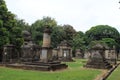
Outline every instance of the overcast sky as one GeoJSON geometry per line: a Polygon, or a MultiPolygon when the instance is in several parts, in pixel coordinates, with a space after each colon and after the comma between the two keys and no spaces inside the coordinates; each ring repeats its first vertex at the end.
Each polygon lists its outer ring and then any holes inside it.
{"type": "Polygon", "coordinates": [[[118,0],[5,0],[8,8],[9,10],[10,11],[18,16],[18,18],[23,19],[28,23],[31,24],[35,22],[36,20],[44,18],[42,17],[45,16],[49,16],[55,19],[59,25],[69,24],[73,26],[77,31],[82,31],[84,32],[88,30],[93,26],[100,25],[109,25],[116,28],[120,33],[120,10],[119,8],[120,6],[118,2],[120,1],[118,0]]]}

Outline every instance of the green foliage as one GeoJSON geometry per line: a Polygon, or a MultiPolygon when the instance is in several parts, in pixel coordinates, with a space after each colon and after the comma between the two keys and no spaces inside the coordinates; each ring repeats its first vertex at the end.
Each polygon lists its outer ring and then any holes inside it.
{"type": "Polygon", "coordinates": [[[36,30],[38,27],[38,30],[43,31],[44,27],[46,27],[47,24],[49,27],[56,27],[57,26],[57,22],[52,18],[47,16],[48,17],[44,17],[40,20],[35,21],[32,25],[31,28],[32,29],[36,30]]]}
{"type": "Polygon", "coordinates": [[[115,45],[115,47],[117,47],[119,46],[115,44],[119,44],[118,41],[118,39],[120,36],[119,32],[113,27],[106,25],[98,25],[94,27],[93,27],[89,30],[86,32],[86,41],[88,45],[91,41],[100,40],[105,41],[103,42],[107,43],[108,46],[111,47],[115,45]]]}
{"type": "Polygon", "coordinates": [[[71,62],[67,63],[69,67],[68,69],[64,70],[57,71],[53,72],[52,71],[48,72],[36,71],[25,70],[21,70],[6,68],[1,67],[0,70],[1,74],[0,75],[0,80],[93,80],[97,75],[101,73],[101,71],[100,70],[88,69],[85,68],[85,70],[82,66],[85,64],[81,62],[83,61],[82,60],[78,60],[75,62],[71,62]]]}
{"type": "Polygon", "coordinates": [[[9,43],[9,37],[8,39],[9,33],[6,29],[7,28],[1,28],[0,31],[0,48],[5,44],[9,43]]]}
{"type": "Polygon", "coordinates": [[[94,27],[93,27],[89,30],[86,32],[86,36],[92,40],[101,40],[103,38],[109,38],[118,39],[116,38],[120,37],[119,32],[114,28],[110,26],[106,25],[98,25],[94,27]]]}
{"type": "Polygon", "coordinates": [[[111,38],[104,38],[100,41],[102,41],[106,43],[108,47],[113,48],[115,46],[117,46],[117,44],[115,40],[111,38]]]}
{"type": "Polygon", "coordinates": [[[113,47],[117,46],[117,44],[115,40],[111,38],[103,38],[102,40],[98,40],[92,41],[91,42],[88,47],[90,48],[88,49],[90,49],[97,44],[100,44],[106,48],[108,47],[109,48],[115,48],[113,47]]]}
{"type": "Polygon", "coordinates": [[[100,40],[95,40],[97,41],[91,41],[89,45],[88,46],[89,51],[91,49],[98,44],[102,45],[105,49],[107,46],[107,45],[104,41],[100,40]]]}
{"type": "Polygon", "coordinates": [[[15,45],[18,47],[20,47],[22,43],[22,41],[21,30],[17,28],[17,24],[16,26],[17,23],[16,22],[15,15],[9,11],[8,10],[7,8],[4,0],[0,0],[0,47],[3,47],[3,45],[8,44],[12,44],[17,43],[15,45]]]}
{"type": "Polygon", "coordinates": [[[35,43],[40,44],[38,45],[42,45],[43,35],[44,28],[45,28],[47,24],[51,29],[52,31],[51,37],[52,43],[52,47],[54,47],[54,48],[58,46],[59,45],[61,41],[66,40],[72,45],[73,36],[74,36],[76,32],[71,25],[67,25],[61,26],[57,25],[57,22],[53,19],[49,17],[43,17],[43,19],[39,20],[38,20],[34,23],[31,25],[31,30],[32,36],[35,41],[35,43]]]}
{"type": "Polygon", "coordinates": [[[76,31],[75,30],[72,26],[67,24],[68,25],[63,25],[63,28],[65,32],[65,40],[70,41],[68,40],[72,40],[74,35],[75,35],[76,31]]]}
{"type": "Polygon", "coordinates": [[[3,27],[5,27],[8,31],[12,31],[11,30],[15,25],[16,27],[16,24],[15,15],[8,11],[5,13],[0,14],[2,22],[3,22],[3,27]]]}
{"type": "Polygon", "coordinates": [[[52,47],[56,48],[61,42],[61,40],[62,42],[65,37],[65,35],[64,37],[65,33],[62,26],[56,26],[58,27],[53,27],[52,30],[51,38],[52,42],[52,47]]]}
{"type": "Polygon", "coordinates": [[[17,19],[16,17],[16,26],[20,28],[22,31],[25,30],[30,31],[30,25],[27,23],[22,19],[17,19]]]}
{"type": "Polygon", "coordinates": [[[77,34],[81,37],[85,37],[85,34],[81,31],[79,31],[75,34],[77,34]]]}
{"type": "Polygon", "coordinates": [[[10,34],[10,38],[11,44],[16,45],[16,48],[19,49],[20,49],[21,45],[23,44],[22,31],[19,27],[16,27],[12,28],[12,30],[10,34]]]}
{"type": "Polygon", "coordinates": [[[40,44],[38,45],[43,45],[41,43],[43,39],[43,33],[44,29],[46,26],[47,25],[52,28],[52,27],[56,27],[57,26],[57,22],[52,18],[50,17],[43,17],[43,19],[39,20],[38,20],[34,23],[31,25],[31,28],[32,36],[35,41],[35,43],[40,44]]]}
{"type": "Polygon", "coordinates": [[[80,32],[77,32],[73,38],[73,42],[72,47],[73,45],[73,50],[78,49],[82,49],[80,50],[84,51],[86,46],[85,45],[85,34],[83,32],[79,31],[80,32]]]}
{"type": "Polygon", "coordinates": [[[43,17],[43,19],[41,21],[41,26],[44,26],[44,28],[47,24],[49,27],[53,27],[57,26],[57,21],[56,23],[55,19],[52,18],[47,16],[48,17],[43,17]]]}
{"type": "MultiPolygon", "coordinates": [[[[8,12],[7,11],[8,9],[7,8],[4,0],[0,0],[0,13],[8,12]]],[[[0,18],[2,17],[1,15],[0,18]]]]}
{"type": "Polygon", "coordinates": [[[3,22],[4,21],[0,20],[0,28],[4,27],[3,26],[3,22]]]}
{"type": "Polygon", "coordinates": [[[68,24],[67,25],[63,25],[64,32],[65,32],[64,36],[64,40],[66,40],[72,47],[73,39],[73,38],[76,33],[75,29],[73,28],[74,27],[68,24]]]}

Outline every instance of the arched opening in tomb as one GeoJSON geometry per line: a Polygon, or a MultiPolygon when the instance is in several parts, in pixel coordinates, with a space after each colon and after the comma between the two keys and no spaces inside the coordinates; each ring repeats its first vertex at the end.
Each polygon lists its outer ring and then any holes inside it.
{"type": "Polygon", "coordinates": [[[0,56],[0,62],[2,62],[3,57],[1,53],[0,56]]]}
{"type": "Polygon", "coordinates": [[[0,48],[0,62],[2,62],[3,58],[2,50],[0,48]]]}

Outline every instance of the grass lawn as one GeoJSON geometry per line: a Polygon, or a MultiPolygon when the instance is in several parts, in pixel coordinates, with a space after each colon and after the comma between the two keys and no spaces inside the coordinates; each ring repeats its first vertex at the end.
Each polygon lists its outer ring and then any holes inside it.
{"type": "MultiPolygon", "coordinates": [[[[69,67],[68,68],[68,69],[57,71],[53,72],[53,71],[48,72],[38,71],[25,70],[19,69],[14,69],[2,67],[0,67],[0,80],[94,80],[94,79],[97,75],[101,73],[101,71],[100,70],[92,69],[88,69],[81,67],[85,64],[86,60],[80,59],[81,60],[77,59],[76,58],[76,62],[67,62],[66,65],[67,63],[69,67]]],[[[114,78],[113,80],[115,80],[114,78]]]]}
{"type": "Polygon", "coordinates": [[[120,64],[117,68],[118,69],[114,69],[116,70],[109,76],[107,80],[120,80],[120,64]]]}

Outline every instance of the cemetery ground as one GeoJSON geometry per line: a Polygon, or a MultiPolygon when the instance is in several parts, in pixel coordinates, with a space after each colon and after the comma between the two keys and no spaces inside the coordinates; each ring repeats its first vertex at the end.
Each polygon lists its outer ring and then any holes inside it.
{"type": "MultiPolygon", "coordinates": [[[[67,69],[55,71],[39,71],[27,70],[17,69],[2,67],[0,67],[0,80],[98,80],[102,74],[103,74],[105,70],[97,69],[84,68],[83,65],[85,65],[85,64],[87,60],[85,59],[75,59],[75,62],[66,62],[66,63],[69,67],[67,69]]],[[[117,69],[119,69],[119,72],[117,72],[115,75],[117,74],[118,76],[118,73],[120,72],[120,67],[117,69]]],[[[113,79],[108,79],[111,80],[116,80],[116,78],[113,77],[113,79]]],[[[119,78],[117,79],[118,80],[119,78]]]]}
{"type": "Polygon", "coordinates": [[[117,69],[114,70],[113,73],[109,76],[107,80],[120,80],[120,64],[117,68],[117,69]]]}

